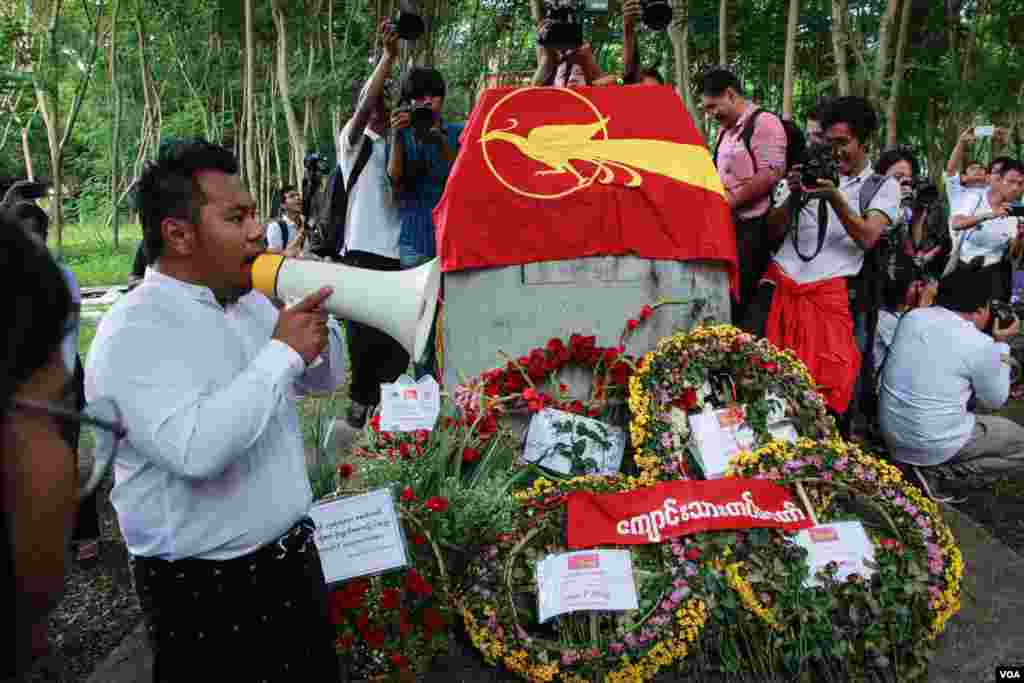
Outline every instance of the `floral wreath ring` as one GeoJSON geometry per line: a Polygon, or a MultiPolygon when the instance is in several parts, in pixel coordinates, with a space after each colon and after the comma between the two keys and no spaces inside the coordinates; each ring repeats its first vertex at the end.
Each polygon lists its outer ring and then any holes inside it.
{"type": "Polygon", "coordinates": [[[470,564],[468,589],[457,600],[470,639],[489,663],[498,664],[531,681],[585,681],[601,673],[606,682],[651,680],[659,670],[686,657],[709,617],[705,603],[691,595],[683,576],[683,559],[673,554],[668,544],[623,546],[632,552],[641,609],[633,612],[565,614],[552,620],[550,628],[537,624],[535,609],[536,578],[534,572],[536,561],[547,555],[565,552],[566,495],[577,490],[605,493],[633,490],[635,484],[631,479],[590,475],[566,480],[537,479],[530,488],[513,494],[520,505],[514,519],[514,531],[499,538],[496,544],[485,547],[470,564]]]}
{"type": "Polygon", "coordinates": [[[701,326],[688,333],[679,333],[661,340],[653,351],[645,355],[629,382],[630,433],[640,476],[650,481],[686,478],[690,471],[689,430],[685,412],[703,407],[707,387],[714,375],[725,374],[731,381],[735,401],[746,406],[746,420],[761,444],[770,440],[767,421],[773,405],[765,395],[770,392],[785,405],[785,415],[801,437],[822,438],[834,433],[834,421],[828,416],[824,402],[805,366],[795,355],[729,325],[701,326]]]}
{"type": "Polygon", "coordinates": [[[931,617],[914,636],[921,641],[934,641],[943,631],[948,620],[959,611],[963,563],[962,554],[937,505],[906,480],[895,466],[865,453],[856,445],[834,438],[823,442],[801,439],[795,444],[775,442],[752,453],[742,453],[731,461],[729,475],[768,479],[783,485],[799,484],[805,491],[805,505],[812,507],[815,519],[829,521],[850,516],[837,502],[844,497],[870,509],[884,520],[887,529],[873,537],[877,561],[880,553],[910,554],[915,562],[926,570],[917,577],[913,594],[907,596],[907,602],[921,600],[931,612],[931,617]]]}

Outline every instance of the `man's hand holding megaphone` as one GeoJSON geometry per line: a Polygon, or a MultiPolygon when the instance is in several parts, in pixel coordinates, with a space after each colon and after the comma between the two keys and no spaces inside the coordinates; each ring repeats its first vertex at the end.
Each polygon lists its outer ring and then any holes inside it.
{"type": "Polygon", "coordinates": [[[329,342],[327,322],[328,314],[322,305],[334,292],[333,287],[324,287],[304,297],[296,304],[281,308],[278,319],[272,338],[283,342],[296,351],[303,359],[307,366],[314,362],[327,347],[329,342]]]}

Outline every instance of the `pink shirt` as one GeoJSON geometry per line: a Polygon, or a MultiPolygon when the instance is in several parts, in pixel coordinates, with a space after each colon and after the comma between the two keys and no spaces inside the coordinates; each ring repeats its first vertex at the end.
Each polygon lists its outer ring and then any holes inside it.
{"type": "MultiPolygon", "coordinates": [[[[753,160],[742,139],[741,132],[747,121],[759,108],[751,103],[733,127],[723,133],[718,153],[717,166],[721,180],[725,188],[733,193],[751,180],[755,173],[753,160]]],[[[780,119],[773,115],[764,115],[757,118],[749,146],[757,160],[757,172],[769,168],[776,169],[781,175],[785,170],[787,138],[780,119]]],[[[770,208],[771,187],[762,197],[745,205],[737,213],[739,218],[752,218],[765,214],[770,208]]]]}

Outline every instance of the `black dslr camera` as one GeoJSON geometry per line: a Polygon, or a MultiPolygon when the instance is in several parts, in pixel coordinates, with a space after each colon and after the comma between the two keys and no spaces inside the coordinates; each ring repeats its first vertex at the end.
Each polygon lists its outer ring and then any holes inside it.
{"type": "Polygon", "coordinates": [[[918,177],[913,179],[909,183],[910,187],[910,191],[903,199],[903,203],[914,210],[931,209],[935,207],[940,201],[940,193],[938,188],[928,177],[918,177]]]}
{"type": "Polygon", "coordinates": [[[316,152],[309,152],[304,159],[304,167],[308,175],[326,175],[329,171],[329,164],[326,158],[316,152]]]}
{"type": "Polygon", "coordinates": [[[669,0],[642,0],[642,20],[645,26],[654,31],[661,31],[667,29],[672,20],[672,8],[669,0]]]}
{"type": "Polygon", "coordinates": [[[399,5],[399,11],[395,17],[389,21],[391,28],[398,34],[399,38],[409,41],[414,41],[421,37],[425,31],[425,24],[422,18],[418,13],[413,0],[400,0],[399,5]]]}
{"type": "Polygon", "coordinates": [[[827,143],[810,144],[806,149],[802,161],[801,182],[804,187],[810,189],[817,188],[819,180],[829,180],[838,187],[839,177],[838,165],[835,159],[833,150],[831,145],[827,143]]]}
{"type": "Polygon", "coordinates": [[[1024,313],[1024,304],[1019,303],[1013,304],[998,300],[993,300],[990,305],[993,318],[996,323],[1001,327],[1005,327],[1016,320],[1021,318],[1024,313]]]}
{"type": "Polygon", "coordinates": [[[1024,218],[1024,203],[1020,202],[1014,202],[1009,204],[1008,209],[1008,216],[1022,218],[1024,218]]]}
{"type": "Polygon", "coordinates": [[[545,24],[538,33],[538,42],[541,46],[559,50],[575,49],[582,45],[582,23],[579,16],[580,10],[578,3],[573,0],[544,0],[542,7],[545,24]]]}

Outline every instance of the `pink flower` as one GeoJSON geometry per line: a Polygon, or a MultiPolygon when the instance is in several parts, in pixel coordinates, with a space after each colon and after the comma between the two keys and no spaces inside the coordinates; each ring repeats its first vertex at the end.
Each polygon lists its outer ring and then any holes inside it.
{"type": "Polygon", "coordinates": [[[625,644],[618,642],[614,642],[609,644],[609,649],[612,653],[617,654],[621,654],[625,649],[625,644]]]}
{"type": "Polygon", "coordinates": [[[664,610],[669,611],[673,609],[674,605],[670,600],[667,599],[661,602],[661,608],[664,610]]]}
{"type": "Polygon", "coordinates": [[[521,625],[516,624],[516,633],[517,637],[521,640],[529,640],[529,635],[521,625]]]}
{"type": "Polygon", "coordinates": [[[685,580],[679,579],[673,580],[673,587],[678,590],[684,590],[684,589],[688,590],[688,584],[685,580]]]}
{"type": "MultiPolygon", "coordinates": [[[[670,596],[671,602],[676,605],[682,601],[689,593],[688,587],[684,590],[683,586],[676,589],[678,590],[674,590],[670,596]]],[[[686,583],[678,580],[672,583],[674,585],[678,583],[686,583]]]]}
{"type": "Polygon", "coordinates": [[[639,644],[639,640],[635,633],[629,633],[624,638],[626,645],[631,648],[636,648],[639,644]]]}
{"type": "Polygon", "coordinates": [[[561,662],[563,666],[572,666],[576,662],[578,658],[577,653],[573,650],[564,651],[561,657],[561,662]]]}

